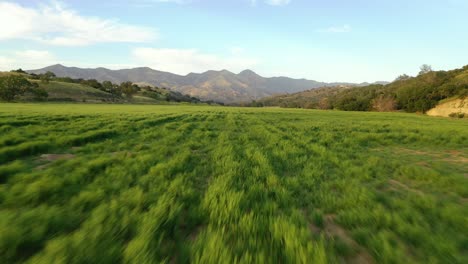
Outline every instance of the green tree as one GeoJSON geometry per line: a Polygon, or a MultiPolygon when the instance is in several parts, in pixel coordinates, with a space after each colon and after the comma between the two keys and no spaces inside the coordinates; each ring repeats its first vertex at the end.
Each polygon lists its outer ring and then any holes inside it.
{"type": "Polygon", "coordinates": [[[425,74],[433,71],[431,66],[427,64],[423,64],[420,68],[419,76],[420,75],[425,74]]]}
{"type": "Polygon", "coordinates": [[[13,72],[27,74],[27,72],[26,72],[20,68],[16,70],[11,70],[11,72],[13,72]]]}
{"type": "Polygon", "coordinates": [[[45,73],[40,75],[40,78],[43,83],[49,83],[49,82],[51,79],[56,77],[56,75],[52,72],[48,71],[45,73]]]}
{"type": "Polygon", "coordinates": [[[14,75],[4,77],[0,77],[0,97],[2,100],[9,101],[13,101],[17,96],[22,95],[26,92],[32,90],[33,86],[27,79],[22,76],[14,75]]]}
{"type": "Polygon", "coordinates": [[[40,86],[36,83],[31,84],[33,85],[31,89],[29,90],[32,94],[35,100],[43,100],[47,98],[48,97],[48,93],[45,89],[38,87],[40,86]]]}
{"type": "Polygon", "coordinates": [[[95,79],[90,79],[88,80],[83,80],[80,82],[81,84],[89,86],[97,89],[101,89],[103,88],[101,83],[100,83],[95,79]]]}
{"type": "Polygon", "coordinates": [[[30,79],[39,80],[40,79],[40,75],[34,74],[36,73],[31,73],[29,77],[30,79]]]}
{"type": "Polygon", "coordinates": [[[105,81],[102,84],[102,88],[100,89],[111,94],[115,97],[121,97],[122,93],[120,86],[117,84],[113,84],[113,83],[109,81],[105,81]]]}
{"type": "Polygon", "coordinates": [[[105,91],[110,93],[114,87],[115,86],[111,83],[113,82],[108,81],[104,81],[102,84],[102,89],[105,91]]]}
{"type": "Polygon", "coordinates": [[[333,104],[332,102],[333,107],[341,110],[348,111],[368,111],[372,110],[372,103],[373,99],[380,95],[383,91],[384,86],[380,85],[371,85],[369,86],[361,87],[357,87],[346,90],[338,94],[332,98],[333,104]]]}
{"type": "Polygon", "coordinates": [[[403,75],[399,75],[395,80],[396,81],[400,81],[407,80],[411,78],[412,77],[406,74],[401,74],[403,75]]]}
{"type": "Polygon", "coordinates": [[[128,97],[130,98],[131,97],[137,92],[138,92],[139,88],[138,86],[133,84],[132,82],[129,81],[121,83],[120,88],[122,93],[123,93],[128,97]]]}

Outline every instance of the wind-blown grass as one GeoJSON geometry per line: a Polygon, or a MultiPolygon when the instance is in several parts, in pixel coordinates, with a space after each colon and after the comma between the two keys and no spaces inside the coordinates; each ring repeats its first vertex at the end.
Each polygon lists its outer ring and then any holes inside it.
{"type": "Polygon", "coordinates": [[[369,263],[468,263],[467,219],[468,123],[464,120],[454,120],[399,113],[367,113],[278,109],[260,109],[187,106],[76,105],[57,104],[0,104],[0,257],[3,263],[161,263],[338,263],[342,262],[369,263]]]}

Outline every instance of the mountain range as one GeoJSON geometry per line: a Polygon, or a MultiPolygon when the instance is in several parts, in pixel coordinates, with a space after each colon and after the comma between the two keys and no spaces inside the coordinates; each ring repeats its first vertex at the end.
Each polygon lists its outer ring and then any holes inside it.
{"type": "Polygon", "coordinates": [[[355,83],[329,83],[303,79],[296,79],[285,77],[263,77],[250,70],[245,70],[237,74],[231,72],[226,70],[216,71],[211,70],[203,73],[190,73],[184,76],[167,72],[159,71],[146,67],[128,69],[114,70],[103,68],[86,68],[68,67],[58,64],[39,69],[33,70],[28,70],[29,73],[40,74],[49,71],[53,72],[57,77],[64,77],[88,79],[95,79],[99,81],[110,81],[114,83],[118,83],[129,81],[136,83],[143,83],[159,87],[163,87],[205,100],[211,100],[226,103],[246,102],[278,94],[293,93],[321,87],[336,86],[344,85],[347,86],[363,86],[369,83],[353,84],[355,83]]]}

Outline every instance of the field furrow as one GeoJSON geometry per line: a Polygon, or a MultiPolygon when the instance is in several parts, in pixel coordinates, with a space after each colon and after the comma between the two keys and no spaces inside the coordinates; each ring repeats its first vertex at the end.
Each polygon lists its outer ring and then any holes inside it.
{"type": "Polygon", "coordinates": [[[5,263],[329,263],[466,263],[468,259],[466,244],[468,210],[467,157],[468,124],[463,120],[450,120],[395,113],[388,114],[272,109],[172,106],[113,106],[19,105],[17,109],[0,107],[0,259],[5,263]]]}

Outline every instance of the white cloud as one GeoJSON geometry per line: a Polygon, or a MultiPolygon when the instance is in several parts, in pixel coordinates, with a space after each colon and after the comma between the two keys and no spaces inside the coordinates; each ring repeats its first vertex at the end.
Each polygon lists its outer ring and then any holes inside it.
{"type": "Polygon", "coordinates": [[[25,69],[34,69],[43,67],[51,65],[57,63],[57,60],[54,55],[47,51],[41,50],[21,50],[23,51],[18,51],[8,54],[4,56],[0,57],[0,70],[4,71],[8,71],[14,69],[20,68],[25,69]]]}
{"type": "Polygon", "coordinates": [[[13,63],[12,59],[9,58],[4,56],[0,56],[0,71],[7,71],[13,69],[12,67],[13,63]]]}
{"type": "Polygon", "coordinates": [[[168,3],[172,3],[183,4],[191,2],[191,0],[147,0],[150,2],[155,2],[168,3]]]}
{"type": "Polygon", "coordinates": [[[168,3],[183,4],[187,4],[192,2],[192,0],[131,0],[130,3],[131,1],[133,5],[139,7],[149,7],[155,5],[153,4],[168,3]]]}
{"type": "Polygon", "coordinates": [[[318,30],[318,32],[333,33],[347,33],[352,31],[352,27],[350,25],[346,24],[345,25],[339,26],[335,26],[324,29],[318,30]]]}
{"type": "MultiPolygon", "coordinates": [[[[282,6],[287,5],[293,0],[264,0],[263,2],[266,4],[274,6],[282,6]]],[[[257,4],[257,0],[247,0],[249,1],[251,6],[256,6],[257,4]]]]}
{"type": "Polygon", "coordinates": [[[148,66],[154,69],[166,71],[179,74],[187,74],[191,72],[203,72],[209,70],[216,70],[227,69],[236,72],[252,67],[258,64],[258,60],[256,59],[231,55],[227,56],[219,56],[211,54],[202,53],[195,49],[168,49],[146,48],[135,48],[132,53],[134,59],[137,64],[148,66]]]}
{"type": "Polygon", "coordinates": [[[265,3],[270,5],[277,6],[283,6],[288,4],[292,1],[290,0],[265,0],[265,3]]]}
{"type": "MultiPolygon", "coordinates": [[[[132,0],[137,3],[138,3],[139,6],[148,6],[153,3],[171,3],[182,4],[186,4],[194,2],[194,0],[132,0]]],[[[283,6],[288,4],[293,0],[264,0],[260,2],[262,2],[269,5],[276,6],[283,6]]],[[[242,1],[247,1],[252,6],[256,6],[258,1],[256,0],[244,0],[242,1]]]]}
{"type": "Polygon", "coordinates": [[[126,42],[135,43],[148,42],[156,39],[157,34],[153,29],[125,24],[115,20],[104,19],[96,17],[81,16],[75,11],[65,8],[58,3],[42,6],[38,8],[27,8],[15,3],[7,2],[0,2],[0,24],[5,25],[0,32],[0,40],[19,39],[23,39],[32,40],[53,45],[74,46],[87,45],[95,43],[118,42],[126,42]]]}
{"type": "Polygon", "coordinates": [[[238,56],[245,52],[244,48],[236,46],[234,46],[229,48],[229,52],[234,56],[238,56]]]}
{"type": "Polygon", "coordinates": [[[41,61],[49,61],[55,59],[55,58],[49,51],[37,50],[25,50],[23,51],[16,51],[15,53],[15,57],[22,60],[41,61]]]}

